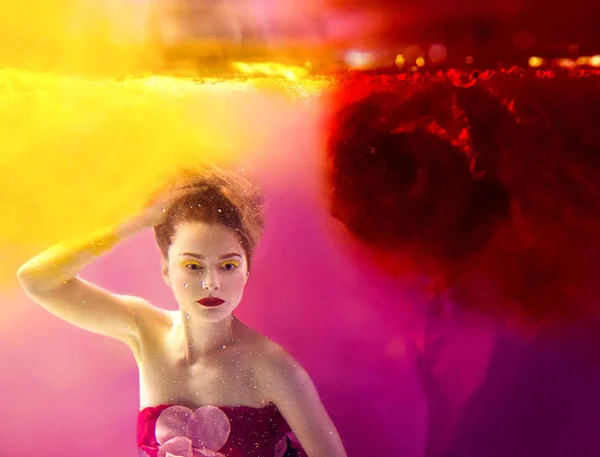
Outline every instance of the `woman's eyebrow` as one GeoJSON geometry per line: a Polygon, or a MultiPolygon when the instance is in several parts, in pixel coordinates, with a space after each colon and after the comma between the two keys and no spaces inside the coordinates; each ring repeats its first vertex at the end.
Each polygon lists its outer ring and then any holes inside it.
{"type": "Polygon", "coordinates": [[[220,259],[224,259],[233,257],[237,257],[241,258],[242,256],[241,254],[235,253],[229,253],[224,255],[223,255],[218,258],[220,259]]]}
{"type": "Polygon", "coordinates": [[[184,252],[179,254],[181,256],[186,256],[193,257],[197,258],[201,260],[205,260],[205,257],[202,255],[188,252],[184,252]]]}
{"type": "MultiPolygon", "coordinates": [[[[184,252],[179,255],[181,256],[188,256],[197,258],[201,260],[205,260],[207,258],[206,257],[200,254],[193,253],[189,252],[184,252]]],[[[228,253],[223,255],[218,258],[221,259],[219,260],[233,257],[237,257],[242,258],[242,255],[238,253],[232,252],[233,253],[228,253]]]]}

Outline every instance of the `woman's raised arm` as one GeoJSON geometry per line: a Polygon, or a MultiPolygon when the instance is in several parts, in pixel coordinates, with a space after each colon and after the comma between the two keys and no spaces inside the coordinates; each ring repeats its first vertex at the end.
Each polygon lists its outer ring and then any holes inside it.
{"type": "Polygon", "coordinates": [[[179,194],[161,200],[151,205],[137,216],[116,228],[102,231],[80,239],[59,243],[31,259],[19,268],[17,275],[22,288],[32,299],[54,315],[72,324],[89,331],[113,337],[125,342],[137,353],[138,343],[138,321],[147,317],[157,317],[162,312],[142,299],[137,297],[114,294],[82,279],[78,275],[83,268],[110,250],[119,242],[131,237],[141,231],[161,223],[164,218],[164,210],[179,194]]]}

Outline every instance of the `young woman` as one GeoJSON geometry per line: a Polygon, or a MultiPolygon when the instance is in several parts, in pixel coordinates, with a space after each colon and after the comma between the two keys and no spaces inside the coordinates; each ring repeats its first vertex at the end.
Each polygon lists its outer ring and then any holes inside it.
{"type": "Polygon", "coordinates": [[[76,242],[64,243],[53,247],[25,263],[18,271],[20,283],[29,296],[53,314],[81,328],[118,339],[126,344],[134,354],[139,368],[141,409],[138,419],[138,443],[141,457],[179,456],[276,457],[286,456],[346,457],[343,444],[319,397],[311,379],[299,364],[281,347],[242,323],[232,314],[240,303],[251,269],[252,253],[261,235],[264,222],[262,198],[256,189],[240,175],[214,166],[179,186],[164,198],[121,226],[76,242]],[[141,298],[113,294],[80,278],[77,273],[122,240],[153,226],[162,259],[162,276],[173,292],[179,306],[178,311],[167,311],[156,307],[141,298]]]}

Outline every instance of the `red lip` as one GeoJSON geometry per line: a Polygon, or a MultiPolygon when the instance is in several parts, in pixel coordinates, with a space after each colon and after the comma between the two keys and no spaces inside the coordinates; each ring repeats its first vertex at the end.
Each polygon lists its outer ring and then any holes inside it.
{"type": "Polygon", "coordinates": [[[210,307],[215,307],[220,305],[225,302],[224,301],[224,300],[214,297],[209,297],[197,300],[197,304],[198,303],[203,306],[210,307]]]}

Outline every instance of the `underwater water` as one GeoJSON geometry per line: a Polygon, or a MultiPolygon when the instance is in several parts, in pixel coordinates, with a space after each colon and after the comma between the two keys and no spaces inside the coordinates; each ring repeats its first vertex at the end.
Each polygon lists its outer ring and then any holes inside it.
{"type": "MultiPolygon", "coordinates": [[[[211,106],[211,142],[219,138],[223,161],[235,156],[243,171],[260,177],[267,194],[267,229],[255,257],[253,273],[237,315],[246,323],[282,344],[308,369],[341,435],[350,456],[502,456],[506,455],[593,456],[598,451],[595,435],[599,397],[595,388],[600,377],[596,362],[599,351],[597,324],[593,320],[525,336],[485,316],[467,310],[442,319],[419,292],[418,281],[402,281],[374,266],[368,253],[329,216],[323,173],[323,118],[327,110],[318,96],[299,99],[273,89],[268,95],[233,91],[236,96],[217,97],[229,107],[218,123],[218,99],[185,85],[183,100],[196,100],[198,108],[182,118],[194,123],[203,118],[203,107],[211,106]],[[243,161],[235,154],[241,138],[228,132],[253,131],[253,149],[243,161]],[[262,107],[260,121],[249,124],[257,107],[262,107]]],[[[144,122],[130,123],[130,129],[112,129],[126,118],[117,116],[86,130],[84,154],[54,147],[51,155],[41,141],[37,148],[22,143],[48,133],[43,122],[32,122],[31,112],[54,122],[51,138],[59,145],[69,145],[74,131],[112,106],[101,83],[88,97],[96,109],[76,105],[77,96],[64,100],[80,114],[62,119],[45,114],[43,107],[53,89],[39,90],[36,96],[21,97],[22,114],[12,116],[31,132],[13,143],[5,156],[3,210],[10,223],[3,226],[3,294],[0,324],[2,338],[0,392],[3,415],[0,437],[3,455],[56,455],[123,456],[136,454],[135,425],[138,404],[138,379],[134,359],[123,344],[75,328],[48,314],[17,290],[11,269],[51,241],[123,215],[141,205],[148,184],[161,175],[161,167],[190,160],[189,152],[170,148],[169,138],[178,138],[167,127],[158,135],[163,141],[145,141],[148,150],[127,148],[147,131],[144,122]],[[105,148],[108,130],[114,135],[105,148]],[[129,168],[114,163],[130,163],[129,168]]],[[[139,295],[159,306],[173,309],[175,302],[159,273],[159,257],[151,233],[144,233],[120,246],[84,271],[83,277],[116,292],[139,295]]],[[[141,119],[158,115],[137,110],[141,119]]],[[[121,107],[129,90],[121,88],[121,107]]]]}
{"type": "MultiPolygon", "coordinates": [[[[136,50],[110,43],[93,7],[75,7],[76,2],[63,0],[50,7],[39,1],[1,5],[0,136],[3,145],[0,154],[0,343],[0,456],[46,456],[73,455],[125,457],[136,454],[135,427],[138,408],[138,379],[134,359],[123,344],[73,328],[41,309],[17,289],[15,271],[24,260],[57,241],[112,223],[141,208],[156,185],[178,166],[209,158],[230,163],[260,177],[267,192],[267,228],[254,260],[254,269],[237,315],[245,322],[283,345],[304,365],[314,381],[351,457],[597,456],[600,401],[599,328],[595,317],[525,335],[501,322],[474,311],[461,310],[443,318],[421,291],[419,280],[400,280],[374,264],[367,248],[349,237],[329,213],[324,172],[328,101],[322,96],[332,82],[317,78],[297,81],[294,72],[285,79],[192,80],[167,76],[142,76],[136,50]],[[29,11],[31,20],[19,22],[12,19],[29,11]]],[[[84,271],[83,277],[116,292],[139,295],[162,307],[174,309],[175,301],[160,276],[159,256],[150,233],[144,233],[120,246],[84,271]]],[[[586,124],[590,150],[596,151],[593,124],[586,124]]],[[[599,105],[590,101],[590,120],[599,105]]]]}
{"type": "MultiPolygon", "coordinates": [[[[247,83],[198,84],[166,78],[123,81],[71,79],[39,73],[8,71],[4,73],[2,116],[12,124],[4,123],[3,211],[8,222],[2,229],[3,284],[6,298],[2,307],[2,366],[0,397],[6,413],[1,434],[4,455],[130,455],[135,452],[135,421],[139,401],[136,366],[126,347],[109,339],[84,332],[53,317],[19,292],[14,275],[19,263],[55,241],[116,220],[141,207],[154,183],[176,166],[207,158],[234,161],[246,172],[257,175],[267,191],[267,229],[256,256],[253,274],[238,314],[242,320],[284,345],[310,372],[352,455],[368,452],[420,455],[426,414],[419,383],[411,369],[401,331],[403,309],[395,284],[369,271],[328,216],[322,179],[322,120],[324,109],[318,91],[286,92],[274,84],[260,92],[247,83]]],[[[85,270],[81,276],[115,292],[141,295],[160,307],[172,308],[176,303],[160,276],[159,255],[150,232],[130,240],[85,270]]]]}
{"type": "MultiPolygon", "coordinates": [[[[328,216],[321,176],[319,113],[318,107],[283,109],[262,110],[264,129],[276,127],[268,149],[244,161],[244,169],[259,175],[267,191],[267,229],[256,255],[252,276],[237,316],[283,345],[303,363],[314,380],[352,456],[373,452],[382,455],[421,455],[427,414],[424,401],[400,328],[406,324],[404,302],[410,294],[401,294],[394,282],[372,272],[351,246],[340,239],[340,230],[328,216]]],[[[0,397],[5,413],[1,434],[3,455],[131,455],[135,453],[135,423],[138,404],[137,366],[126,347],[115,341],[79,330],[57,319],[18,292],[8,271],[5,276],[6,298],[2,307],[2,348],[0,359],[4,368],[0,383],[0,397]]],[[[148,170],[165,162],[181,160],[176,151],[165,158],[150,148],[149,155],[138,149],[130,158],[141,162],[140,167],[115,173],[92,166],[99,159],[93,154],[79,158],[90,166],[69,165],[58,152],[58,163],[51,157],[26,164],[14,159],[12,173],[34,173],[53,179],[49,167],[69,178],[45,184],[46,191],[19,197],[11,193],[5,208],[24,230],[6,233],[21,250],[10,255],[4,243],[5,262],[15,262],[35,245],[73,229],[70,223],[104,211],[111,205],[118,205],[128,195],[115,188],[129,175],[134,180],[153,174],[148,170]],[[59,211],[67,220],[41,217],[30,208],[46,204],[45,212],[59,211]],[[61,200],[53,197],[58,194],[73,197],[61,200]],[[75,194],[82,185],[85,197],[75,194]],[[63,206],[70,203],[72,212],[63,206]]],[[[159,257],[151,233],[145,233],[124,244],[85,270],[82,277],[116,292],[141,295],[160,307],[174,308],[174,299],[160,276],[159,257]]],[[[245,98],[241,95],[227,105],[239,113],[249,102],[256,109],[256,96],[245,98]]],[[[126,152],[124,146],[116,151],[106,148],[107,166],[126,152]]],[[[61,123],[65,139],[80,124],[61,123]]],[[[104,149],[99,140],[103,133],[93,127],[98,142],[96,150],[104,149]]],[[[28,188],[30,177],[22,175],[21,184],[28,188]]]]}

